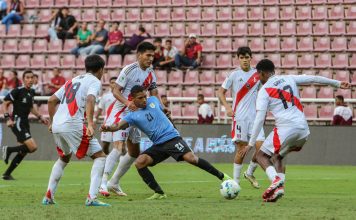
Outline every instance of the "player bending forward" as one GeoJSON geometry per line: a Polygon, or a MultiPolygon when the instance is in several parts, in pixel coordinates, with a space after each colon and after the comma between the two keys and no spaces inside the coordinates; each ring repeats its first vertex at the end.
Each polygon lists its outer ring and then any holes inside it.
{"type": "Polygon", "coordinates": [[[43,205],[50,205],[55,204],[54,197],[59,181],[63,174],[64,169],[68,164],[73,152],[79,160],[87,155],[94,160],[91,172],[91,179],[89,193],[86,202],[86,206],[108,206],[110,205],[97,200],[97,195],[101,181],[105,163],[105,155],[97,139],[93,138],[94,134],[94,126],[93,117],[95,102],[101,90],[101,84],[100,80],[102,76],[105,63],[103,59],[97,55],[90,55],[85,60],[86,74],[80,75],[66,82],[55,94],[51,96],[48,102],[48,108],[50,119],[49,131],[53,133],[54,140],[57,146],[59,158],[53,166],[49,181],[47,192],[42,202],[43,205]],[[87,119],[88,127],[84,126],[85,114],[87,119]],[[60,102],[57,112],[55,106],[60,102]]]}
{"type": "MultiPolygon", "coordinates": [[[[218,93],[219,99],[226,109],[227,115],[233,118],[231,136],[236,148],[236,154],[234,160],[233,173],[233,177],[236,182],[239,183],[241,170],[243,165],[243,161],[245,156],[250,149],[248,148],[248,144],[252,131],[252,127],[256,112],[256,106],[255,104],[260,83],[256,69],[251,67],[252,53],[250,47],[240,47],[237,52],[237,56],[241,67],[236,69],[229,74],[220,88],[218,93]],[[234,100],[233,103],[233,110],[226,100],[226,91],[231,88],[234,100]]],[[[258,188],[260,187],[253,174],[258,165],[256,159],[256,153],[260,148],[265,138],[263,128],[258,135],[256,146],[256,150],[246,172],[244,172],[244,177],[251,183],[253,187],[258,188]]]]}
{"type": "Polygon", "coordinates": [[[155,193],[147,199],[163,199],[167,197],[155,179],[153,175],[147,167],[156,165],[171,156],[177,161],[185,161],[202,169],[222,180],[230,179],[230,177],[216,169],[207,161],[196,156],[182,138],[171,122],[164,113],[161,105],[159,99],[153,96],[147,99],[146,93],[144,88],[140,86],[134,86],[131,90],[131,94],[134,103],[140,110],[128,113],[118,124],[114,124],[111,126],[102,126],[102,131],[113,131],[125,129],[130,126],[135,126],[137,127],[148,136],[153,143],[153,146],[144,151],[137,159],[135,164],[139,174],[143,180],[155,193]]]}
{"type": "Polygon", "coordinates": [[[297,85],[317,83],[329,85],[345,89],[350,87],[349,83],[330,79],[318,76],[296,75],[274,75],[275,67],[272,61],[265,59],[259,62],[256,67],[261,81],[263,85],[258,94],[256,106],[257,112],[256,118],[254,122],[252,135],[248,146],[254,146],[258,135],[262,128],[264,123],[266,112],[270,111],[273,115],[275,119],[275,127],[266,139],[257,155],[258,162],[265,171],[269,179],[272,183],[262,195],[265,202],[275,202],[284,195],[284,186],[285,178],[284,167],[281,160],[291,151],[300,151],[307,140],[310,133],[308,125],[304,115],[297,85]],[[271,161],[272,155],[275,163],[274,166],[271,161]]]}

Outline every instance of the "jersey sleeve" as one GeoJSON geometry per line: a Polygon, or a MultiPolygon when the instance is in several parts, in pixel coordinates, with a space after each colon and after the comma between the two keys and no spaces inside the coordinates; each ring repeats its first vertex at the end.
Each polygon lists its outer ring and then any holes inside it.
{"type": "Polygon", "coordinates": [[[225,89],[226,91],[227,89],[228,91],[229,87],[230,89],[233,83],[233,79],[235,74],[232,72],[230,72],[224,81],[221,87],[225,89]]]}
{"type": "Polygon", "coordinates": [[[125,68],[120,72],[119,76],[116,81],[117,84],[122,87],[125,87],[127,83],[127,76],[125,72],[126,69],[125,68]]]}
{"type": "Polygon", "coordinates": [[[65,85],[64,85],[60,87],[61,88],[57,90],[54,94],[59,100],[62,100],[63,97],[65,92],[65,85]]]}
{"type": "Polygon", "coordinates": [[[133,116],[134,113],[133,112],[129,112],[123,119],[125,121],[131,126],[134,125],[134,121],[132,116],[133,116]]]}
{"type": "Polygon", "coordinates": [[[20,91],[16,88],[14,89],[7,95],[6,95],[4,99],[5,101],[9,101],[13,102],[17,99],[19,92],[20,91]]]}
{"type": "Polygon", "coordinates": [[[258,92],[258,94],[256,102],[256,109],[257,111],[261,110],[262,111],[266,111],[268,110],[269,98],[269,97],[266,91],[263,86],[263,88],[258,92]]]}
{"type": "Polygon", "coordinates": [[[324,77],[320,76],[304,75],[290,75],[291,78],[295,81],[297,85],[304,84],[317,83],[324,84],[336,87],[340,87],[340,81],[331,79],[324,77]]]}
{"type": "Polygon", "coordinates": [[[157,89],[157,80],[155,72],[153,70],[152,75],[152,82],[148,89],[148,91],[150,91],[156,89],[157,89]]]}
{"type": "Polygon", "coordinates": [[[101,89],[101,85],[100,81],[96,80],[93,84],[90,85],[87,93],[87,96],[92,95],[97,99],[100,93],[101,89]]]}

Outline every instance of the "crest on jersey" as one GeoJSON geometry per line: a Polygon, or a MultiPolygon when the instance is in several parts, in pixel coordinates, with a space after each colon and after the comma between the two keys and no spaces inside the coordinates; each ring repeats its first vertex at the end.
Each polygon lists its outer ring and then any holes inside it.
{"type": "Polygon", "coordinates": [[[152,102],[149,106],[152,108],[155,108],[155,104],[153,103],[152,102]]]}
{"type": "Polygon", "coordinates": [[[251,86],[248,82],[246,85],[246,88],[250,89],[251,87],[251,86]]]}
{"type": "Polygon", "coordinates": [[[122,75],[119,80],[119,82],[123,82],[125,79],[124,75],[123,77],[122,75]]]}

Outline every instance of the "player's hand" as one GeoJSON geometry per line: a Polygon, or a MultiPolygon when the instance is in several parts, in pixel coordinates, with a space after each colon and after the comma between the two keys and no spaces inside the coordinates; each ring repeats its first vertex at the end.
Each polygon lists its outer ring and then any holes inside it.
{"type": "Polygon", "coordinates": [[[138,110],[138,109],[132,101],[130,101],[127,106],[129,109],[129,110],[134,111],[138,110]]]}
{"type": "Polygon", "coordinates": [[[8,119],[6,123],[7,126],[9,127],[13,127],[15,123],[14,122],[12,119],[8,119]]]}
{"type": "Polygon", "coordinates": [[[233,117],[234,115],[232,108],[231,109],[230,107],[226,109],[226,113],[228,117],[233,117]]]}
{"type": "Polygon", "coordinates": [[[164,108],[163,111],[167,117],[170,117],[171,116],[171,112],[168,108],[164,108]]]}
{"type": "Polygon", "coordinates": [[[48,125],[49,121],[47,118],[43,118],[41,115],[39,119],[40,121],[40,122],[44,124],[44,125],[48,125]]]}
{"type": "Polygon", "coordinates": [[[92,125],[88,125],[86,132],[86,136],[87,136],[89,140],[93,138],[94,134],[94,129],[92,125]]]}
{"type": "Polygon", "coordinates": [[[347,89],[351,88],[351,84],[349,82],[343,81],[342,81],[340,85],[340,88],[343,89],[347,89]]]}
{"type": "Polygon", "coordinates": [[[110,130],[110,126],[104,125],[105,124],[101,125],[100,129],[98,129],[102,132],[109,132],[110,130]]]}

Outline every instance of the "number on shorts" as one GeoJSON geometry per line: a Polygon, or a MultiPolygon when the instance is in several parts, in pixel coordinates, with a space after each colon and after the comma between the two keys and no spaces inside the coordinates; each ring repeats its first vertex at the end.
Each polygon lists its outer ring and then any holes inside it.
{"type": "Polygon", "coordinates": [[[145,114],[146,117],[149,122],[150,122],[154,119],[152,115],[149,113],[145,114]]]}
{"type": "Polygon", "coordinates": [[[184,145],[180,143],[176,144],[175,143],[175,147],[180,151],[183,151],[184,147],[184,145]]]}
{"type": "MultiPolygon", "coordinates": [[[[283,87],[283,91],[289,90],[289,92],[291,95],[291,101],[293,107],[295,105],[294,100],[293,90],[292,89],[290,85],[287,85],[283,87]]],[[[279,96],[282,101],[284,108],[286,109],[288,108],[288,104],[286,99],[283,94],[282,90],[278,89],[279,96]]]]}
{"type": "Polygon", "coordinates": [[[67,104],[68,104],[72,103],[75,99],[76,94],[79,89],[80,85],[81,85],[80,82],[77,82],[73,84],[72,85],[72,81],[65,86],[65,93],[61,101],[61,104],[65,103],[64,102],[65,99],[67,104]]]}

